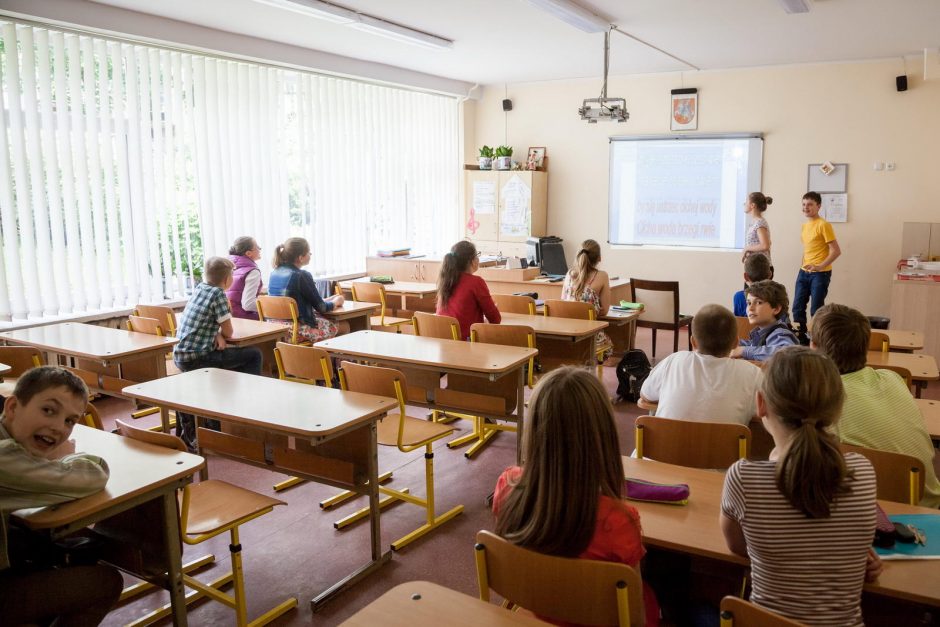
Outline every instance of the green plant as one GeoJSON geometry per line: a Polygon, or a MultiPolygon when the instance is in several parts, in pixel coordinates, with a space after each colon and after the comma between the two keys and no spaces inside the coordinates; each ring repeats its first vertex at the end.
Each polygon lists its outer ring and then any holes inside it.
{"type": "Polygon", "coordinates": [[[482,158],[488,158],[492,159],[495,155],[493,148],[485,145],[479,149],[479,156],[482,158]]]}
{"type": "Polygon", "coordinates": [[[495,151],[495,155],[498,159],[498,157],[511,157],[513,153],[513,149],[509,146],[502,145],[497,147],[495,151]]]}

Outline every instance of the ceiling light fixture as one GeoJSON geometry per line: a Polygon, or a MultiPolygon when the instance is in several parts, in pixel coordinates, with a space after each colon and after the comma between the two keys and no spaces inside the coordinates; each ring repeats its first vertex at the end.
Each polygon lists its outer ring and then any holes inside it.
{"type": "Polygon", "coordinates": [[[595,33],[606,32],[610,26],[610,21],[569,0],[527,0],[530,4],[587,33],[595,33]]]}
{"type": "Polygon", "coordinates": [[[254,0],[260,3],[300,13],[331,22],[350,26],[357,29],[407,43],[433,48],[442,49],[453,48],[453,41],[363,13],[323,0],[254,0]]]}
{"type": "Polygon", "coordinates": [[[786,13],[790,14],[805,13],[809,13],[809,7],[806,0],[777,0],[786,13]]]}
{"type": "Polygon", "coordinates": [[[606,120],[624,122],[630,118],[626,108],[625,98],[607,98],[607,83],[609,68],[609,45],[610,31],[605,32],[604,50],[604,75],[601,93],[599,98],[585,99],[579,111],[582,120],[587,120],[589,124],[596,124],[598,120],[606,120]]]}

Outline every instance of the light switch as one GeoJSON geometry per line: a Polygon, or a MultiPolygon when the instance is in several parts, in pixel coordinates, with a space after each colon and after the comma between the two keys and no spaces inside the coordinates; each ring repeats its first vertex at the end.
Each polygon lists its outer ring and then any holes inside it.
{"type": "Polygon", "coordinates": [[[877,161],[873,163],[873,170],[878,171],[883,171],[885,166],[884,162],[877,161]]]}
{"type": "Polygon", "coordinates": [[[893,171],[895,170],[896,166],[895,162],[886,162],[885,165],[885,169],[888,171],[893,171]]]}

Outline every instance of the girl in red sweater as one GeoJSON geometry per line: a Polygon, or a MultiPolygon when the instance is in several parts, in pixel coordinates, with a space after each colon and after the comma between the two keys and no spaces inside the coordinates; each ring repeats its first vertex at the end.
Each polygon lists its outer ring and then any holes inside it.
{"type": "Polygon", "coordinates": [[[459,321],[462,339],[466,340],[469,336],[471,324],[482,322],[498,323],[501,321],[501,315],[492,299],[488,287],[483,279],[473,275],[479,267],[478,253],[473,243],[465,240],[455,244],[449,253],[445,254],[438,280],[438,288],[436,310],[436,314],[452,316],[459,321]]]}

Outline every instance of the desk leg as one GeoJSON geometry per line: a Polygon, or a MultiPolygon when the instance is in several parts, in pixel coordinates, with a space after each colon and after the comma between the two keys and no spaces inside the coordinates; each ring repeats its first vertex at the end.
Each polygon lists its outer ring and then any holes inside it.
{"type": "Polygon", "coordinates": [[[522,455],[523,427],[523,423],[525,412],[524,392],[525,382],[525,368],[521,367],[518,373],[517,396],[516,410],[517,418],[516,422],[517,426],[517,465],[522,466],[523,462],[522,455]]]}
{"type": "Polygon", "coordinates": [[[179,515],[177,509],[176,491],[173,490],[163,495],[162,499],[164,542],[166,552],[167,584],[172,606],[173,622],[176,627],[185,627],[188,623],[184,587],[182,573],[182,554],[180,543],[179,515]]]}
{"type": "Polygon", "coordinates": [[[160,406],[160,412],[162,428],[164,433],[170,433],[169,410],[167,407],[160,406]]]}

